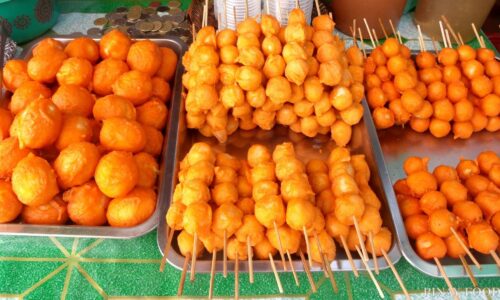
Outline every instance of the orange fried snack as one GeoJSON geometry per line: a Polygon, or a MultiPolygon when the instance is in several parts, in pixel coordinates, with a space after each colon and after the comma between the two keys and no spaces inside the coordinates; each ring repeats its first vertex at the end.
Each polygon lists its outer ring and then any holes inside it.
{"type": "Polygon", "coordinates": [[[142,152],[134,155],[134,159],[137,165],[139,173],[139,176],[137,184],[138,187],[151,188],[155,186],[159,172],[159,166],[157,162],[154,157],[150,153],[142,152]]]}
{"type": "Polygon", "coordinates": [[[10,111],[6,109],[4,109],[0,107],[0,141],[1,141],[9,137],[9,131],[14,119],[10,111]]]}
{"type": "Polygon", "coordinates": [[[92,178],[96,167],[100,158],[100,154],[98,148],[94,144],[87,142],[80,142],[78,143],[74,143],[63,149],[54,162],[54,169],[58,177],[58,182],[63,189],[66,189],[83,184],[92,178]]]}
{"type": "Polygon", "coordinates": [[[131,101],[135,105],[139,105],[143,103],[152,96],[153,88],[151,77],[147,74],[136,70],[132,70],[121,75],[118,78],[112,85],[113,92],[117,95],[126,98],[131,101]]]}
{"type": "Polygon", "coordinates": [[[143,41],[138,41],[132,44],[127,55],[127,62],[131,69],[140,71],[152,76],[157,72],[161,64],[161,60],[162,56],[160,49],[157,44],[149,40],[141,40],[143,41]]]}
{"type": "Polygon", "coordinates": [[[2,180],[0,180],[0,223],[7,223],[12,221],[16,219],[21,212],[23,207],[22,203],[19,201],[13,191],[10,183],[2,180]]]}
{"type": "Polygon", "coordinates": [[[135,161],[131,153],[120,151],[112,151],[102,157],[98,164],[94,175],[96,183],[101,191],[107,196],[112,198],[119,197],[123,197],[133,189],[137,183],[139,178],[139,171],[135,161]]]}
{"type": "Polygon", "coordinates": [[[112,58],[108,58],[98,63],[94,68],[93,79],[92,83],[93,89],[96,94],[104,96],[113,93],[112,85],[120,75],[124,73],[129,71],[129,66],[123,61],[118,59],[112,58]]]}
{"type": "Polygon", "coordinates": [[[64,49],[64,52],[70,57],[75,57],[85,59],[89,61],[94,65],[99,59],[99,46],[95,41],[88,37],[79,37],[69,42],[64,49]]]}
{"type": "Polygon", "coordinates": [[[150,100],[137,108],[137,121],[142,124],[150,126],[160,130],[164,128],[167,120],[168,110],[166,106],[163,102],[156,100],[150,100]]]}
{"type": "Polygon", "coordinates": [[[19,86],[25,82],[30,80],[27,70],[27,62],[23,60],[19,59],[13,59],[6,62],[2,72],[3,72],[3,83],[6,89],[14,93],[19,86]]]}
{"type": "Polygon", "coordinates": [[[40,98],[50,98],[52,94],[51,90],[43,84],[36,81],[29,80],[22,83],[16,90],[12,96],[9,108],[14,115],[20,112],[31,102],[40,98]]]}
{"type": "Polygon", "coordinates": [[[63,194],[63,200],[68,203],[68,207],[67,207],[69,218],[75,223],[79,225],[90,226],[98,226],[106,224],[107,220],[106,213],[110,200],[110,199],[101,192],[94,181],[90,181],[82,185],[70,189],[63,194]]]}
{"type": "Polygon", "coordinates": [[[52,38],[45,38],[36,45],[32,52],[33,56],[41,56],[51,52],[51,51],[58,50],[64,50],[64,45],[59,41],[55,40],[52,38]]]}
{"type": "Polygon", "coordinates": [[[38,206],[26,206],[24,207],[21,215],[23,223],[29,224],[48,225],[61,225],[66,223],[68,219],[67,207],[67,203],[61,200],[60,197],[56,197],[46,204],[38,206]]]}
{"type": "Polygon", "coordinates": [[[148,219],[153,214],[156,207],[156,193],[151,189],[137,187],[125,196],[113,199],[109,204],[107,215],[108,222],[111,226],[120,227],[128,227],[137,225],[142,223],[148,219]]]}
{"type": "Polygon", "coordinates": [[[61,67],[67,56],[63,51],[54,48],[46,51],[48,52],[38,56],[36,55],[28,61],[27,69],[29,77],[34,80],[45,83],[51,83],[55,81],[56,75],[61,67]]]}
{"type": "Polygon", "coordinates": [[[93,126],[92,121],[88,119],[81,116],[75,115],[64,115],[62,126],[60,134],[55,143],[55,146],[58,150],[62,150],[68,146],[74,143],[83,142],[88,142],[92,141],[93,135],[93,126]]]}
{"type": "Polygon", "coordinates": [[[92,109],[94,105],[95,101],[94,96],[86,89],[80,86],[76,85],[61,85],[57,90],[52,97],[52,101],[59,109],[62,113],[72,115],[79,115],[84,117],[88,117],[92,113],[92,109]]]}
{"type": "Polygon", "coordinates": [[[100,142],[106,149],[136,152],[143,150],[146,145],[146,134],[143,127],[138,122],[129,120],[122,118],[112,118],[103,120],[103,125],[100,132],[100,142]]]}
{"type": "Polygon", "coordinates": [[[99,48],[100,54],[103,59],[110,58],[114,58],[119,59],[124,61],[127,59],[127,55],[132,42],[129,37],[125,34],[118,30],[114,29],[102,37],[99,43],[99,48]]]}
{"type": "Polygon", "coordinates": [[[13,170],[18,163],[20,161],[30,153],[30,150],[26,148],[20,149],[17,137],[9,137],[4,140],[0,141],[0,178],[7,178],[11,177],[13,170]]]}
{"type": "Polygon", "coordinates": [[[100,121],[111,118],[124,118],[130,120],[136,120],[136,110],[132,102],[123,97],[114,95],[108,95],[98,99],[93,107],[93,115],[96,120],[100,121]]]}
{"type": "Polygon", "coordinates": [[[72,57],[65,60],[56,75],[58,83],[61,85],[65,84],[70,85],[68,84],[78,85],[87,88],[89,87],[92,80],[93,70],[93,66],[88,60],[76,57],[72,57]]]}
{"type": "Polygon", "coordinates": [[[158,130],[152,127],[148,126],[143,126],[146,138],[146,143],[143,149],[143,151],[150,154],[154,156],[159,156],[161,153],[163,146],[163,134],[158,130]]]}
{"type": "Polygon", "coordinates": [[[161,63],[156,75],[162,78],[167,81],[171,80],[175,74],[175,72],[177,65],[178,58],[176,53],[175,52],[175,51],[170,48],[166,47],[160,47],[161,55],[161,63]]]}

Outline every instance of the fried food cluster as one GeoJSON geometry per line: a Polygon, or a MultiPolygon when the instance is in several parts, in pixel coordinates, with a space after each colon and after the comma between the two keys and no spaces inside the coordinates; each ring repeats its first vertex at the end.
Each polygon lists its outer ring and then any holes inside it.
{"type": "Polygon", "coordinates": [[[360,122],[364,111],[360,102],[364,96],[363,77],[363,56],[358,48],[354,47],[344,51],[344,42],[332,34],[335,23],[327,16],[321,16],[314,19],[312,26],[307,25],[303,12],[299,9],[294,9],[289,14],[295,16],[289,19],[287,26],[282,27],[273,15],[262,15],[261,24],[251,18],[239,23],[236,30],[224,29],[217,32],[210,26],[202,28],[197,34],[196,39],[182,59],[186,72],[183,76],[183,84],[186,89],[185,104],[187,127],[198,129],[204,136],[214,136],[222,143],[237,129],[250,130],[257,127],[267,130],[271,129],[277,124],[288,126],[294,131],[313,138],[318,134],[331,134],[333,140],[340,146],[345,146],[351,139],[351,126],[360,122]]]}
{"type": "Polygon", "coordinates": [[[480,253],[489,255],[491,251],[496,251],[499,245],[500,223],[500,157],[494,151],[484,151],[478,155],[475,160],[462,159],[456,167],[441,165],[437,166],[431,174],[427,169],[428,158],[410,157],[404,162],[403,167],[407,177],[399,180],[394,184],[394,188],[407,233],[410,238],[415,241],[415,247],[417,252],[423,259],[442,258],[446,256],[457,258],[466,254],[465,250],[460,246],[457,236],[462,240],[464,244],[480,253]]]}
{"type": "Polygon", "coordinates": [[[4,85],[11,94],[7,108],[0,108],[0,223],[12,222],[20,216],[23,222],[33,224],[65,224],[69,221],[79,225],[95,226],[108,224],[112,226],[135,226],[150,218],[156,207],[156,184],[159,171],[158,160],[161,154],[168,112],[167,104],[171,96],[170,82],[174,75],[177,63],[176,53],[170,48],[161,47],[149,40],[135,42],[119,31],[113,29],[98,42],[86,37],[77,38],[65,44],[50,38],[42,40],[33,50],[32,57],[25,61],[17,59],[8,61],[2,71],[4,85]]]}
{"type": "Polygon", "coordinates": [[[224,152],[218,152],[205,143],[199,142],[194,144],[181,162],[178,177],[179,182],[176,186],[171,203],[166,215],[167,224],[171,230],[181,231],[177,238],[179,249],[183,255],[194,255],[194,239],[201,241],[203,247],[196,246],[197,255],[201,255],[204,249],[211,253],[227,247],[227,256],[231,259],[247,259],[247,243],[259,259],[268,259],[279,251],[294,253],[301,251],[310,255],[313,261],[322,263],[323,255],[330,261],[336,257],[336,241],[352,251],[363,242],[369,252],[379,256],[390,250],[392,243],[392,233],[384,227],[380,213],[381,203],[369,185],[370,170],[364,156],[360,154],[352,155],[346,147],[335,148],[326,160],[312,159],[305,164],[297,158],[294,147],[290,142],[277,145],[272,153],[266,146],[255,144],[248,148],[246,159],[238,159],[224,152]],[[354,217],[358,221],[363,240],[359,239],[354,226],[354,217]]]}
{"type": "Polygon", "coordinates": [[[485,48],[475,49],[467,45],[460,46],[456,49],[444,48],[437,54],[423,51],[412,58],[409,49],[393,38],[389,38],[380,46],[375,48],[366,61],[364,70],[368,101],[376,127],[382,129],[399,125],[403,126],[408,123],[413,130],[419,132],[429,132],[437,138],[446,137],[451,131],[455,139],[467,139],[475,132],[485,130],[492,132],[500,131],[500,63],[495,57],[493,50],[485,48]]]}

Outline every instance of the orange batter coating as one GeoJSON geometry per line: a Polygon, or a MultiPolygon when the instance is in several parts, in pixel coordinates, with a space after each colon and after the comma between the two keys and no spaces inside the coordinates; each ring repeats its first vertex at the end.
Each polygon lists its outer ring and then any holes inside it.
{"type": "Polygon", "coordinates": [[[457,217],[460,224],[465,228],[470,224],[480,222],[483,218],[483,213],[479,205],[472,201],[463,201],[457,203],[453,205],[453,212],[457,217]]]}
{"type": "Polygon", "coordinates": [[[474,160],[469,160],[461,159],[456,168],[458,175],[461,180],[465,180],[473,175],[478,175],[480,172],[479,168],[474,160]]]}
{"type": "Polygon", "coordinates": [[[124,73],[129,71],[129,66],[122,60],[114,58],[108,58],[103,60],[98,64],[94,68],[92,83],[93,91],[97,94],[103,96],[111,94],[113,92],[112,87],[113,83],[124,73]]]}
{"type": "Polygon", "coordinates": [[[131,101],[127,100],[126,98],[114,95],[107,95],[107,96],[97,99],[93,107],[93,115],[96,120],[101,121],[106,119],[115,118],[124,118],[130,120],[136,120],[136,109],[131,101]]]}
{"type": "Polygon", "coordinates": [[[243,214],[246,215],[252,215],[254,214],[255,202],[252,198],[248,197],[247,197],[239,200],[236,204],[239,209],[242,210],[243,214]]]}
{"type": "Polygon", "coordinates": [[[11,98],[10,107],[11,113],[15,115],[19,113],[31,102],[40,98],[50,98],[52,94],[51,90],[43,84],[39,82],[35,81],[28,80],[19,85],[19,86],[14,92],[11,98]]]}
{"type": "Polygon", "coordinates": [[[494,214],[490,220],[491,225],[498,235],[500,232],[500,213],[498,212],[494,214]]]}
{"type": "MultiPolygon", "coordinates": [[[[361,248],[361,244],[354,226],[352,226],[349,228],[349,232],[346,238],[346,242],[347,246],[350,251],[356,251],[356,245],[360,250],[361,248]]],[[[362,235],[362,242],[364,243],[366,239],[366,236],[362,235]]]]}
{"type": "Polygon", "coordinates": [[[129,193],[124,196],[113,199],[109,204],[107,212],[107,218],[110,225],[116,227],[131,227],[142,223],[151,217],[156,207],[157,198],[155,192],[151,189],[136,187],[129,193]]]}
{"type": "Polygon", "coordinates": [[[224,242],[223,238],[211,231],[207,236],[200,237],[205,249],[210,253],[221,250],[224,246],[224,242]]]}
{"type": "Polygon", "coordinates": [[[430,191],[426,193],[420,198],[419,203],[421,210],[428,215],[431,215],[432,212],[439,209],[445,209],[447,206],[447,200],[444,194],[438,191],[430,191]]]}
{"type": "Polygon", "coordinates": [[[217,205],[220,205],[224,203],[236,203],[238,199],[238,191],[236,185],[233,183],[223,182],[225,183],[220,183],[215,185],[212,190],[212,198],[217,205]]]}
{"type": "Polygon", "coordinates": [[[208,185],[212,183],[214,176],[214,168],[213,164],[207,161],[200,161],[195,164],[187,168],[182,178],[180,172],[179,177],[179,181],[186,181],[198,179],[204,182],[208,185]]]}
{"type": "Polygon", "coordinates": [[[185,230],[189,233],[193,235],[196,233],[198,236],[203,237],[209,234],[211,230],[212,220],[212,209],[208,203],[204,202],[195,202],[186,206],[183,218],[183,226],[185,230]]]}
{"type": "Polygon", "coordinates": [[[409,237],[413,239],[417,239],[417,237],[425,233],[430,231],[429,226],[429,219],[427,215],[421,214],[416,214],[408,217],[404,220],[405,228],[407,233],[409,237]]]}
{"type": "MultiPolygon", "coordinates": [[[[286,225],[278,227],[278,233],[280,237],[282,246],[284,251],[288,251],[292,254],[297,252],[299,250],[301,237],[301,232],[292,229],[286,225]]],[[[278,239],[278,237],[274,228],[269,228],[266,233],[267,238],[273,247],[280,250],[278,239]]]]}
{"type": "Polygon", "coordinates": [[[142,152],[134,155],[134,159],[137,165],[139,173],[139,176],[137,184],[138,187],[153,188],[155,185],[159,172],[159,167],[158,163],[155,159],[150,153],[142,152]]]}
{"type": "Polygon", "coordinates": [[[14,93],[16,89],[25,82],[30,80],[29,76],[27,72],[27,62],[23,60],[19,59],[12,59],[7,61],[2,71],[3,79],[3,83],[6,89],[14,93]]]}
{"type": "Polygon", "coordinates": [[[430,231],[440,237],[444,238],[448,237],[452,235],[451,228],[457,230],[458,226],[458,221],[455,215],[446,209],[439,209],[432,212],[429,216],[429,223],[430,231]]]}
{"type": "Polygon", "coordinates": [[[127,55],[132,42],[128,36],[120,31],[116,29],[114,29],[103,36],[99,42],[99,46],[100,56],[104,59],[108,58],[112,58],[119,59],[124,61],[127,59],[127,55]]]}
{"type": "Polygon", "coordinates": [[[332,190],[335,196],[338,197],[351,194],[358,194],[359,192],[359,188],[353,177],[347,174],[342,174],[333,178],[332,183],[332,190]]]}
{"type": "Polygon", "coordinates": [[[305,167],[303,163],[301,161],[294,157],[290,157],[286,159],[282,159],[276,162],[276,166],[275,170],[276,176],[280,181],[282,181],[291,177],[296,174],[301,174],[305,172],[305,167]]]}
{"type": "Polygon", "coordinates": [[[74,57],[65,59],[56,75],[58,83],[61,85],[77,85],[86,88],[90,86],[92,80],[93,70],[93,66],[88,60],[80,58],[74,57]]]}
{"type": "Polygon", "coordinates": [[[232,260],[235,260],[237,256],[239,260],[246,260],[248,255],[246,243],[241,242],[237,240],[237,239],[233,237],[233,238],[229,239],[227,245],[227,257],[232,260]]]}
{"type": "Polygon", "coordinates": [[[39,206],[25,206],[21,214],[22,222],[27,224],[50,225],[61,225],[66,223],[68,219],[67,203],[61,200],[60,197],[55,197],[47,203],[39,206]]]}
{"type": "Polygon", "coordinates": [[[492,251],[494,251],[498,248],[499,238],[493,229],[487,222],[481,222],[470,225],[467,229],[468,240],[470,247],[479,252],[484,254],[488,254],[492,251]]]}
{"type": "Polygon", "coordinates": [[[346,225],[353,225],[354,221],[353,222],[353,217],[360,221],[365,209],[365,205],[363,200],[360,196],[353,194],[349,195],[345,195],[337,198],[335,202],[335,215],[337,219],[341,222],[346,225]]]}
{"type": "Polygon", "coordinates": [[[253,185],[252,194],[252,198],[257,202],[267,197],[274,195],[278,195],[279,193],[279,187],[277,183],[273,181],[261,181],[259,182],[258,182],[253,185]]]}
{"type": "Polygon", "coordinates": [[[134,105],[138,105],[143,104],[146,100],[152,96],[153,90],[153,86],[151,78],[148,74],[135,70],[131,70],[133,71],[126,72],[120,75],[112,85],[112,89],[115,95],[124,97],[131,101],[134,105]]]}
{"type": "Polygon", "coordinates": [[[283,103],[290,99],[292,95],[292,91],[291,88],[290,83],[285,77],[277,76],[272,78],[267,82],[266,89],[266,94],[273,102],[278,103],[283,103]]]}
{"type": "Polygon", "coordinates": [[[183,228],[183,217],[186,206],[179,202],[172,202],[167,212],[166,217],[166,221],[169,227],[173,230],[182,230],[183,228]]]}
{"type": "Polygon", "coordinates": [[[100,158],[100,152],[94,144],[87,142],[78,142],[70,145],[62,150],[57,158],[54,162],[54,169],[58,177],[58,182],[63,189],[66,189],[83,184],[92,178],[96,167],[100,158]]]}
{"type": "Polygon", "coordinates": [[[75,223],[79,225],[90,226],[96,226],[105,225],[107,221],[106,214],[110,199],[103,194],[93,180],[82,185],[74,187],[63,193],[63,200],[68,203],[68,207],[67,207],[69,218],[75,223]]]}
{"type": "Polygon", "coordinates": [[[85,59],[89,61],[94,65],[99,59],[99,46],[95,41],[90,38],[86,37],[80,37],[75,39],[74,39],[69,42],[64,49],[64,52],[70,57],[76,57],[85,59]]]}
{"type": "Polygon", "coordinates": [[[328,234],[334,238],[338,240],[343,236],[343,237],[347,237],[349,233],[349,230],[350,226],[342,223],[336,218],[335,213],[329,213],[326,217],[326,221],[325,228],[328,234]]]}
{"type": "Polygon", "coordinates": [[[481,191],[474,199],[475,203],[480,207],[486,219],[488,219],[500,210],[500,193],[485,191],[481,191]]]}
{"type": "MultiPolygon", "coordinates": [[[[64,62],[67,57],[65,53],[61,50],[55,49],[50,49],[45,53],[38,56],[34,56],[28,61],[27,68],[28,74],[30,78],[36,81],[44,83],[52,83],[56,80],[56,75],[59,71],[64,62]]],[[[88,71],[88,64],[85,70],[88,71]]]]}
{"type": "MultiPolygon", "coordinates": [[[[389,252],[392,244],[392,235],[389,229],[385,227],[382,227],[378,233],[373,236],[374,252],[376,256],[380,256],[383,255],[382,250],[383,250],[387,253],[389,252]]],[[[367,239],[365,243],[366,250],[370,253],[373,253],[370,241],[367,239]]]]}
{"type": "Polygon", "coordinates": [[[75,115],[79,115],[84,117],[88,117],[92,113],[92,109],[94,105],[95,100],[91,93],[86,89],[80,86],[76,85],[61,85],[57,90],[52,97],[52,100],[62,113],[67,114],[75,115]]]}
{"type": "Polygon", "coordinates": [[[38,56],[43,55],[52,50],[63,50],[64,46],[61,42],[56,40],[52,38],[45,38],[39,42],[34,48],[32,52],[33,56],[38,56]]]}
{"type": "Polygon", "coordinates": [[[245,215],[243,218],[243,222],[242,224],[235,233],[237,240],[241,242],[246,244],[248,238],[250,246],[254,246],[265,238],[264,231],[265,233],[265,229],[263,225],[261,225],[254,215],[245,215]]]}
{"type": "MultiPolygon", "coordinates": [[[[186,257],[186,256],[191,255],[193,254],[194,236],[190,234],[185,230],[182,230],[180,234],[178,235],[177,239],[177,243],[180,251],[182,255],[186,257]]],[[[203,244],[200,238],[197,239],[196,250],[196,256],[200,256],[203,252],[204,249],[203,244]]]]}
{"type": "Polygon", "coordinates": [[[419,196],[421,196],[427,192],[432,191],[437,189],[437,182],[435,178],[429,172],[425,171],[418,171],[411,174],[407,177],[407,183],[412,192],[419,196]]]}
{"type": "Polygon", "coordinates": [[[295,174],[289,178],[282,181],[281,184],[281,194],[285,202],[289,203],[287,202],[294,200],[301,200],[314,201],[314,194],[310,185],[308,181],[307,175],[303,173],[300,174],[295,174]]]}
{"type": "MultiPolygon", "coordinates": [[[[452,235],[445,239],[445,241],[447,249],[447,255],[453,258],[458,258],[461,256],[465,256],[466,252],[463,248],[460,243],[455,236],[456,235],[452,235]]],[[[467,245],[467,242],[464,236],[461,232],[457,232],[457,234],[462,241],[464,245],[467,245]]]]}
{"type": "Polygon", "coordinates": [[[305,228],[307,229],[312,227],[315,221],[316,213],[314,205],[310,201],[297,199],[298,200],[292,200],[287,203],[286,216],[286,222],[292,229],[296,230],[301,231],[305,228]]]}
{"type": "Polygon", "coordinates": [[[371,232],[371,233],[375,235],[381,230],[383,221],[382,220],[379,210],[369,205],[366,205],[364,212],[361,218],[358,222],[359,224],[359,228],[362,234],[367,235],[371,232]]]}
{"type": "Polygon", "coordinates": [[[226,231],[226,236],[227,238],[233,235],[243,223],[243,213],[238,207],[231,203],[224,203],[215,209],[212,223],[211,227],[213,232],[215,232],[218,236],[223,237],[224,235],[224,231],[226,231]]]}
{"type": "Polygon", "coordinates": [[[54,145],[58,150],[62,150],[71,144],[81,142],[91,142],[94,134],[92,121],[86,118],[76,115],[65,115],[63,118],[62,128],[61,129],[60,134],[56,141],[54,145]]]}
{"type": "Polygon", "coordinates": [[[135,152],[141,151],[146,146],[146,135],[143,127],[138,122],[129,120],[122,118],[112,118],[103,120],[103,125],[100,132],[100,141],[102,145],[108,149],[135,152]]]}
{"type": "Polygon", "coordinates": [[[24,204],[30,206],[38,206],[48,203],[54,196],[58,194],[59,190],[56,179],[56,175],[49,163],[45,160],[32,154],[30,154],[18,162],[13,171],[11,180],[12,182],[12,188],[19,200],[24,204]]]}
{"type": "Polygon", "coordinates": [[[277,249],[273,247],[271,243],[269,241],[265,235],[264,238],[258,243],[253,248],[255,255],[258,259],[265,260],[269,259],[269,254],[272,256],[276,255],[277,251],[277,249]]]}
{"type": "Polygon", "coordinates": [[[123,197],[129,193],[134,188],[138,181],[139,175],[139,171],[132,154],[128,152],[118,151],[111,151],[100,159],[95,172],[95,181],[101,191],[107,196],[112,198],[123,197]]]}
{"type": "Polygon", "coordinates": [[[311,256],[313,261],[320,263],[324,262],[323,261],[323,254],[328,262],[335,259],[336,253],[336,248],[335,243],[331,236],[329,236],[327,232],[323,230],[317,234],[317,241],[315,236],[308,236],[310,247],[310,253],[307,254],[311,256]],[[318,240],[320,245],[321,249],[319,249],[318,244],[318,240]]]}
{"type": "Polygon", "coordinates": [[[210,192],[206,183],[201,180],[197,179],[193,179],[191,180],[187,180],[182,183],[182,195],[181,200],[184,205],[188,205],[195,202],[208,202],[211,198],[210,192]]]}
{"type": "Polygon", "coordinates": [[[439,165],[434,169],[433,174],[436,179],[438,183],[440,186],[443,182],[451,180],[458,180],[459,178],[456,169],[452,167],[444,165],[439,165]]]}
{"type": "Polygon", "coordinates": [[[144,130],[146,139],[146,145],[144,146],[143,151],[148,153],[156,157],[160,155],[162,153],[163,143],[163,134],[158,130],[157,129],[150,126],[146,125],[142,126],[144,130]]]}
{"type": "Polygon", "coordinates": [[[2,180],[0,180],[0,223],[7,223],[12,221],[16,219],[21,212],[23,208],[22,204],[17,198],[13,191],[10,183],[2,180]]]}
{"type": "Polygon", "coordinates": [[[441,238],[430,232],[428,232],[418,236],[416,240],[416,248],[417,252],[422,258],[427,260],[435,258],[443,258],[446,254],[447,250],[445,242],[441,238]]]}
{"type": "Polygon", "coordinates": [[[247,158],[248,162],[251,167],[255,167],[260,164],[263,163],[271,161],[271,154],[268,148],[262,145],[258,144],[253,144],[248,150],[247,154],[247,158]]]}
{"type": "Polygon", "coordinates": [[[127,62],[131,69],[140,71],[152,76],[159,70],[162,60],[162,53],[160,49],[157,44],[149,40],[143,40],[133,43],[130,47],[127,56],[127,62]]]}
{"type": "Polygon", "coordinates": [[[0,161],[2,162],[0,165],[0,179],[6,179],[11,177],[14,169],[18,163],[30,153],[30,150],[26,148],[20,149],[18,139],[15,137],[10,137],[0,141],[0,161]]]}

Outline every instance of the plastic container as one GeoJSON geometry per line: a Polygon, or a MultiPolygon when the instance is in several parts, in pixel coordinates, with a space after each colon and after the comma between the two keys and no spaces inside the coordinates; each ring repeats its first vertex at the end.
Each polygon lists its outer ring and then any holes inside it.
{"type": "Polygon", "coordinates": [[[441,19],[441,15],[445,15],[454,31],[460,33],[466,43],[475,37],[471,24],[474,23],[477,28],[481,28],[486,18],[494,5],[495,0],[438,0],[420,0],[417,5],[414,17],[414,21],[421,26],[423,33],[438,40],[442,41],[442,37],[438,21],[441,19]]]}

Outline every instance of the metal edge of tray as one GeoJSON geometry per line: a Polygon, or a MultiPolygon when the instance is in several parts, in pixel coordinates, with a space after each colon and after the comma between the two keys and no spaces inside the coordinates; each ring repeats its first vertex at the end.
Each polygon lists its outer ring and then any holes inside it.
{"type": "MultiPolygon", "coordinates": [[[[167,169],[169,164],[168,157],[168,135],[171,133],[168,127],[165,132],[160,171],[158,181],[157,200],[156,209],[149,219],[138,225],[131,227],[91,226],[69,225],[35,225],[18,223],[0,224],[0,236],[4,235],[17,236],[47,236],[70,237],[93,238],[103,238],[126,239],[141,236],[150,232],[157,226],[160,208],[165,196],[167,183],[170,177],[163,170],[167,169]]],[[[181,60],[183,54],[186,50],[187,46],[183,41],[176,37],[172,36],[167,36],[159,38],[148,38],[171,48],[175,51],[178,57],[177,66],[172,89],[171,110],[174,109],[175,98],[180,98],[182,85],[181,81],[183,70],[181,60]]],[[[20,57],[24,59],[30,56],[32,48],[43,39],[49,37],[65,42],[78,37],[87,36],[79,33],[67,35],[50,35],[41,37],[33,41],[26,45],[20,57]]],[[[169,127],[172,122],[171,114],[168,119],[169,127]]],[[[97,41],[101,38],[90,37],[97,41]]],[[[145,40],[146,38],[132,39],[135,40],[145,40]]]]}
{"type": "MultiPolygon", "coordinates": [[[[378,187],[373,189],[381,199],[384,208],[383,215],[385,216],[384,220],[389,218],[390,225],[384,222],[384,226],[389,226],[393,233],[396,226],[389,211],[389,204],[383,191],[380,184],[390,181],[387,177],[381,179],[378,177],[388,176],[386,171],[379,170],[380,165],[378,157],[382,157],[380,145],[376,136],[376,130],[373,122],[369,116],[370,114],[365,100],[363,100],[363,105],[364,111],[362,124],[355,125],[366,128],[362,131],[363,137],[360,137],[363,151],[371,150],[374,160],[371,166],[372,173],[376,167],[378,176],[371,176],[380,180],[378,187]],[[370,136],[367,144],[364,135],[370,136]]],[[[171,185],[167,187],[167,199],[161,203],[161,214],[157,232],[157,238],[158,246],[162,255],[167,238],[167,228],[164,216],[168,209],[176,182],[176,178],[178,163],[178,149],[177,145],[180,134],[179,129],[179,124],[184,121],[181,113],[183,109],[183,99],[174,99],[180,103],[172,106],[177,110],[171,112],[174,113],[178,112],[178,122],[169,128],[171,131],[178,130],[169,134],[169,138],[176,139],[168,143],[169,154],[173,156],[169,159],[172,163],[171,168],[167,172],[171,171],[172,176],[170,181],[171,185]]],[[[167,259],[171,265],[181,271],[184,258],[171,247],[167,259]]],[[[331,268],[335,271],[353,271],[347,259],[335,259],[331,264],[331,268]]],[[[267,260],[253,260],[254,272],[270,272],[272,271],[267,260]]],[[[397,243],[393,242],[388,255],[392,262],[395,263],[401,258],[401,252],[397,243]]],[[[198,259],[196,265],[196,272],[205,273],[209,273],[211,261],[198,259]]],[[[378,257],[377,261],[380,269],[385,269],[389,267],[383,257],[378,257]]],[[[296,259],[293,262],[295,270],[303,271],[303,266],[300,260],[296,259]]],[[[365,269],[363,264],[359,258],[355,258],[354,263],[357,269],[361,270],[365,269]]],[[[218,272],[223,270],[222,261],[218,260],[214,269],[218,272]]],[[[248,271],[248,265],[240,262],[239,270],[244,272],[248,271]]],[[[281,261],[275,258],[275,263],[280,273],[283,268],[281,261]]],[[[320,271],[321,269],[318,263],[313,265],[311,271],[320,271]]],[[[228,270],[233,270],[234,266],[234,262],[228,260],[228,270]]],[[[368,264],[371,269],[374,267],[372,259],[368,264]]],[[[336,253],[343,252],[339,247],[336,253]]],[[[172,116],[171,121],[175,120],[176,116],[172,116]]]]}

